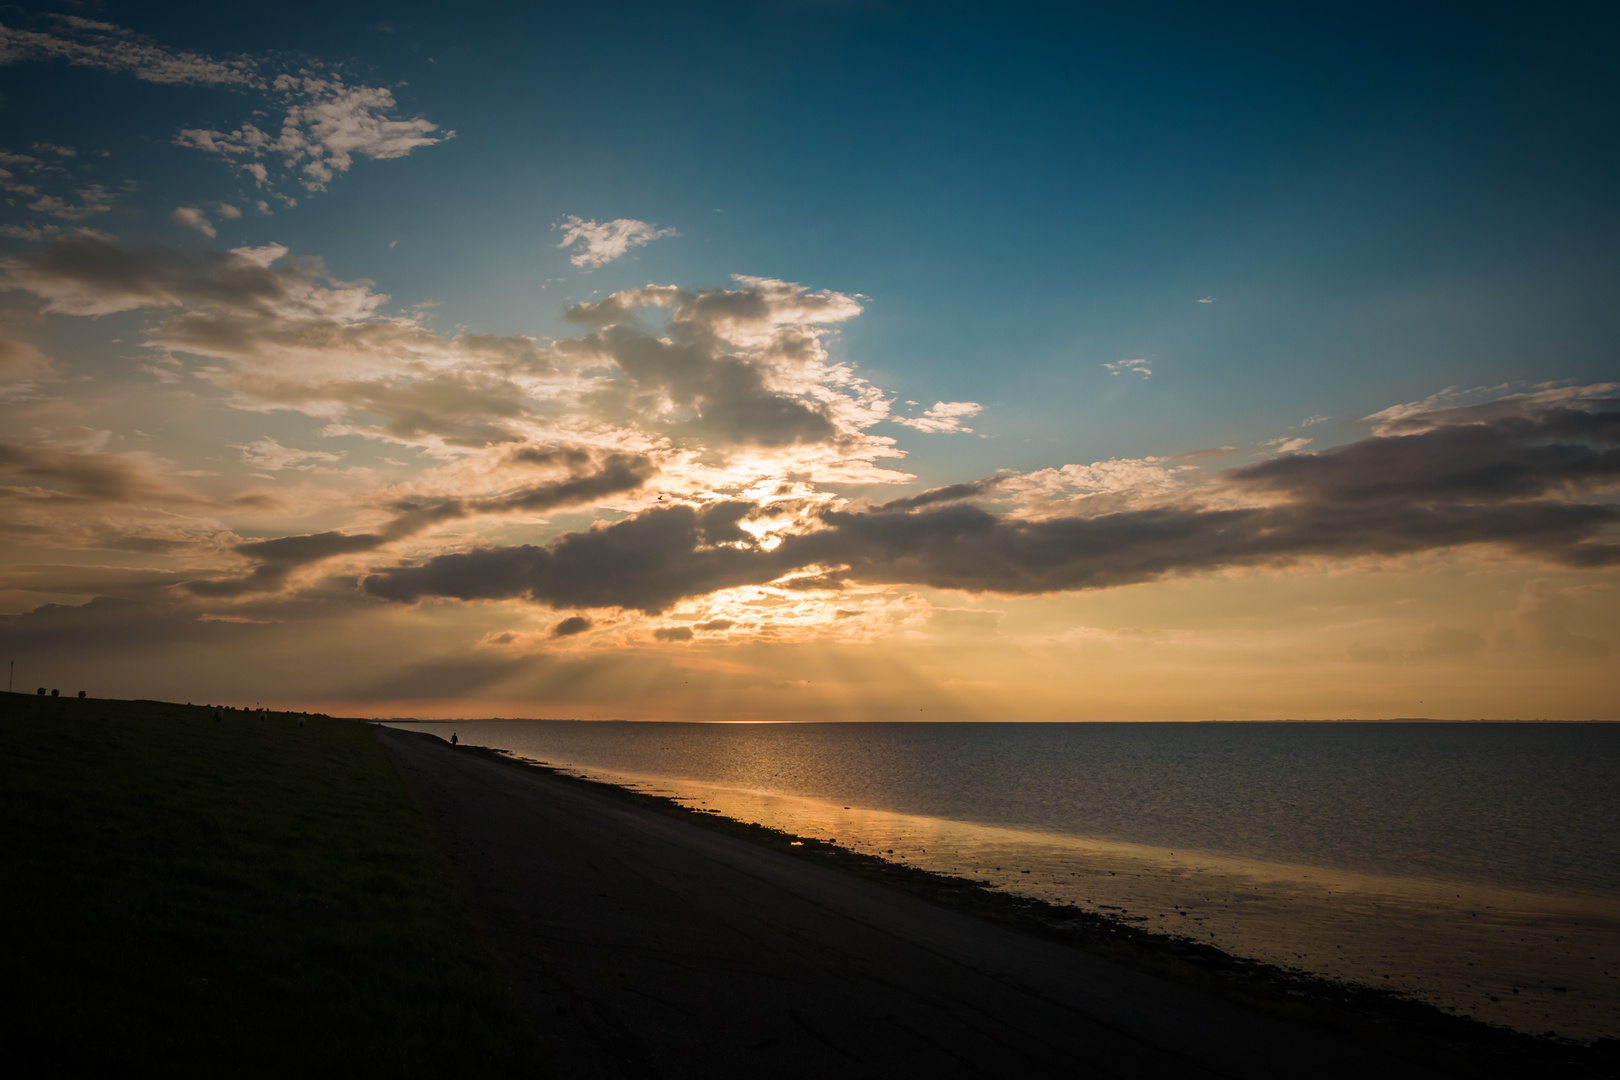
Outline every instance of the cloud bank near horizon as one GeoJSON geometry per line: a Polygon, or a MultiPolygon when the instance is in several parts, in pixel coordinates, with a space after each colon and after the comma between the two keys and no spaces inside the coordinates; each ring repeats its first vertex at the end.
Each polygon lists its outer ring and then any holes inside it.
{"type": "MultiPolygon", "coordinates": [[[[522,600],[555,607],[663,613],[682,601],[722,590],[765,585],[831,597],[850,587],[924,587],[1012,595],[1103,589],[1191,573],[1479,547],[1552,566],[1612,567],[1620,466],[1620,392],[1616,384],[1542,389],[1465,404],[1439,397],[1367,416],[1369,437],[1314,453],[1305,439],[1275,440],[1265,461],[1210,472],[1172,457],[1106,461],[985,477],[879,503],[843,490],[912,481],[887,463],[904,456],[885,421],[931,436],[965,433],[980,404],[940,401],[914,418],[895,413],[896,397],[830,354],[829,339],[863,309],[855,296],[741,275],[727,288],[645,285],[568,308],[577,335],[553,339],[438,331],[366,283],[332,281],[318,259],[296,257],[280,244],[223,251],[127,247],[99,233],[79,232],[0,263],[0,285],[36,296],[45,311],[72,317],[148,312],[142,348],[154,379],[210,391],[242,413],[298,415],[319,423],[321,438],[357,437],[424,455],[412,478],[372,493],[349,528],[245,539],[224,523],[233,514],[273,515],[286,497],[253,490],[207,499],[160,458],[96,446],[5,445],[0,455],[10,534],[48,537],[60,546],[186,551],[217,568],[185,586],[196,602],[334,588],[345,573],[356,598],[522,600]],[[505,523],[545,532],[549,512],[607,514],[593,526],[518,545],[479,543],[476,529],[505,523]],[[386,550],[395,565],[366,564],[386,550]]],[[[268,439],[237,448],[261,469],[339,477],[344,454],[289,447],[268,439]]],[[[16,367],[37,385],[44,357],[18,345],[16,367]]]]}

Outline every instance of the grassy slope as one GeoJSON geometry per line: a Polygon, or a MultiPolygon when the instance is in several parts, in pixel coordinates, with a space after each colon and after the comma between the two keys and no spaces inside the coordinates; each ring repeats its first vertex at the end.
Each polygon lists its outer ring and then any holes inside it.
{"type": "Polygon", "coordinates": [[[545,1071],[542,1052],[476,925],[458,881],[403,784],[363,724],[228,711],[217,724],[208,709],[158,703],[39,698],[5,693],[0,699],[0,968],[9,1001],[0,1021],[9,1062],[33,1061],[41,1072],[75,1072],[116,1063],[159,1062],[167,1074],[283,1075],[315,1065],[373,1075],[525,1075],[545,1071]]]}

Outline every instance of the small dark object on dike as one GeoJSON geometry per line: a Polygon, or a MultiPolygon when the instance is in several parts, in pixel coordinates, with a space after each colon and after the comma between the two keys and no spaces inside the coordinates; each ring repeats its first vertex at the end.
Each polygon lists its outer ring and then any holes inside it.
{"type": "Polygon", "coordinates": [[[85,690],[79,690],[76,696],[80,699],[85,699],[87,695],[85,690]]]}
{"type": "Polygon", "coordinates": [[[45,687],[39,687],[36,692],[38,696],[46,696],[47,691],[45,687]]]}
{"type": "Polygon", "coordinates": [[[50,692],[50,696],[53,698],[59,697],[59,689],[53,688],[50,692]]]}
{"type": "Polygon", "coordinates": [[[456,733],[452,733],[451,744],[454,748],[454,746],[458,745],[458,738],[456,733]]]}

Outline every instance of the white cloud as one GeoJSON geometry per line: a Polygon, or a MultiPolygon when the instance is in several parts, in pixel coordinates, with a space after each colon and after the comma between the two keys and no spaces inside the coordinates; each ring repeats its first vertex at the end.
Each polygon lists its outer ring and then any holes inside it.
{"type": "Polygon", "coordinates": [[[973,429],[962,426],[962,421],[982,413],[982,406],[972,402],[939,402],[925,411],[922,417],[916,418],[890,417],[894,422],[926,433],[971,433],[973,429]]]}
{"type": "Polygon", "coordinates": [[[1331,417],[1320,415],[1313,415],[1306,418],[1300,423],[1299,427],[1308,427],[1322,422],[1326,422],[1331,417]]]}
{"type": "MultiPolygon", "coordinates": [[[[397,117],[395,96],[387,88],[349,85],[336,75],[324,74],[317,63],[295,74],[271,72],[266,60],[243,55],[221,61],[198,53],[169,50],[154,41],[114,25],[70,16],[52,18],[52,32],[0,28],[0,65],[28,61],[63,60],[73,65],[129,74],[144,81],[167,84],[220,86],[277,97],[284,111],[277,133],[268,133],[250,120],[231,132],[202,128],[183,128],[175,142],[221,156],[262,187],[272,184],[271,166],[278,166],[310,192],[323,191],[335,175],[348,171],[355,157],[393,159],[454,136],[422,117],[397,117]]],[[[71,149],[42,143],[40,148],[66,157],[71,149]]]]}
{"type": "Polygon", "coordinates": [[[562,248],[577,247],[569,259],[573,265],[589,269],[602,266],[624,255],[631,249],[645,245],[656,239],[680,235],[675,228],[660,228],[642,221],[621,218],[606,222],[588,221],[568,214],[555,227],[564,229],[564,238],[556,247],[562,248]]]}
{"type": "Polygon", "coordinates": [[[232,220],[239,219],[242,215],[241,210],[233,205],[224,203],[214,203],[215,209],[221,217],[227,220],[232,220]]]}
{"type": "Polygon", "coordinates": [[[231,162],[260,186],[270,186],[271,176],[266,160],[297,172],[296,180],[309,192],[321,192],[336,175],[350,170],[356,155],[378,161],[403,157],[418,148],[434,145],[454,136],[455,132],[440,132],[438,126],[422,117],[402,118],[393,115],[397,105],[391,91],[381,87],[349,86],[337,77],[295,76],[283,74],[275,78],[270,88],[282,97],[285,111],[279,132],[273,135],[250,121],[231,132],[198,128],[181,129],[175,143],[217,155],[231,162]]]}
{"type": "Polygon", "coordinates": [[[1150,377],[1152,372],[1147,360],[1138,358],[1111,363],[1103,363],[1102,366],[1115,376],[1125,372],[1132,372],[1140,374],[1145,378],[1150,377]]]}
{"type": "Polygon", "coordinates": [[[214,238],[217,234],[215,228],[205,215],[199,209],[192,207],[178,207],[171,213],[171,220],[176,224],[193,229],[210,238],[214,238]]]}
{"type": "Polygon", "coordinates": [[[1211,304],[1215,302],[1215,298],[1212,296],[1206,296],[1208,297],[1201,298],[1197,300],[1198,303],[1207,304],[1211,304]]]}

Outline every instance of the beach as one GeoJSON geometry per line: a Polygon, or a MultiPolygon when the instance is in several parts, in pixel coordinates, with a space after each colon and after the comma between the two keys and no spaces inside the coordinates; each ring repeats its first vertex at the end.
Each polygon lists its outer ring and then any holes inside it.
{"type": "Polygon", "coordinates": [[[1271,1016],[794,856],[633,805],[591,787],[418,733],[378,728],[376,734],[439,832],[560,1071],[566,1076],[1186,1076],[1425,1076],[1425,1070],[1334,1034],[1271,1016]]]}

